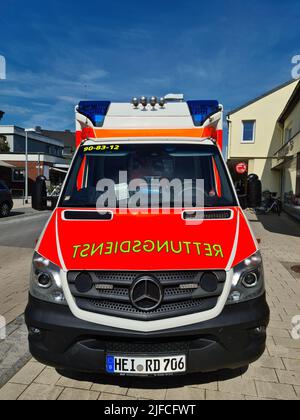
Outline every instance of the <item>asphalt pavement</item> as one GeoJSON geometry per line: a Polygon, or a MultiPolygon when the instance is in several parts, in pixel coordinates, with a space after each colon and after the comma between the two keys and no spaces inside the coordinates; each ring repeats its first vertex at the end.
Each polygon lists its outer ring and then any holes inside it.
{"type": "Polygon", "coordinates": [[[34,249],[37,241],[51,213],[47,211],[47,212],[36,213],[28,214],[24,216],[22,211],[19,211],[20,215],[15,217],[14,213],[11,217],[4,219],[0,219],[0,246],[8,247],[25,248],[34,249]]]}

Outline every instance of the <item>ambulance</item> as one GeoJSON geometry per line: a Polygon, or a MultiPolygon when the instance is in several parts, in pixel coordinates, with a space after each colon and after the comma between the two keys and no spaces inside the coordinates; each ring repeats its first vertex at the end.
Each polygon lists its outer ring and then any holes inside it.
{"type": "Polygon", "coordinates": [[[83,101],[76,107],[77,149],[55,208],[36,246],[32,264],[29,299],[26,315],[31,353],[37,360],[62,372],[77,372],[135,376],[161,376],[244,368],[264,354],[269,314],[265,286],[262,256],[242,208],[259,206],[262,185],[255,175],[249,176],[246,195],[238,197],[222,154],[223,108],[216,100],[185,100],[183,95],[168,95],[160,99],[153,97],[134,98],[129,103],[114,103],[107,101],[83,101]]]}

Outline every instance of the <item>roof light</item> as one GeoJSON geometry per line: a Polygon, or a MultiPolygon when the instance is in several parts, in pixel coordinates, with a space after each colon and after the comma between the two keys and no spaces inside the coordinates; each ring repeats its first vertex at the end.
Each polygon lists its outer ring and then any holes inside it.
{"type": "Polygon", "coordinates": [[[138,108],[139,104],[140,103],[138,98],[136,97],[135,96],[132,100],[132,103],[135,108],[138,108]]]}
{"type": "Polygon", "coordinates": [[[166,102],[164,97],[160,98],[159,102],[159,106],[162,108],[164,108],[166,102]]]}
{"type": "Polygon", "coordinates": [[[158,102],[157,97],[154,96],[150,98],[150,105],[153,107],[151,108],[155,108],[155,107],[157,103],[158,102]]]}
{"type": "Polygon", "coordinates": [[[195,126],[202,126],[207,119],[211,116],[219,111],[219,105],[218,101],[212,100],[197,100],[193,101],[188,101],[187,103],[189,107],[195,126]]]}
{"type": "Polygon", "coordinates": [[[146,108],[148,104],[148,100],[147,97],[143,96],[140,98],[140,102],[143,107],[146,108]]]}
{"type": "Polygon", "coordinates": [[[107,101],[81,101],[79,104],[77,109],[79,113],[80,113],[85,116],[92,122],[94,126],[98,127],[102,127],[104,122],[105,117],[107,114],[111,102],[107,101]]]}

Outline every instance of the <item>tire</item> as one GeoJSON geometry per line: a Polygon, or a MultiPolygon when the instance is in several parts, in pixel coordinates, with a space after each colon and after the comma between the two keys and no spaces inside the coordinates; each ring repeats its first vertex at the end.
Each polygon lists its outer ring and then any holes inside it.
{"type": "Polygon", "coordinates": [[[0,206],[0,216],[1,218],[8,217],[10,214],[11,209],[8,203],[2,203],[0,206]]]}

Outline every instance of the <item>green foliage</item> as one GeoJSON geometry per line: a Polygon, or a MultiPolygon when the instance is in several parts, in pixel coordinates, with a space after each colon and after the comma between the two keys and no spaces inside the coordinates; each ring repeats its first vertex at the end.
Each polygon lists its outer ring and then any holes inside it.
{"type": "Polygon", "coordinates": [[[10,152],[10,148],[8,142],[7,143],[7,138],[4,136],[0,136],[0,153],[6,153],[10,152]]]}

